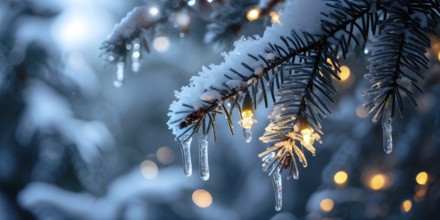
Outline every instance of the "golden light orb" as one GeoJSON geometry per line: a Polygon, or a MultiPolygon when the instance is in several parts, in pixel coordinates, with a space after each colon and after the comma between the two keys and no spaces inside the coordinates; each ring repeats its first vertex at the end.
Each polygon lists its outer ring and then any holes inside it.
{"type": "Polygon", "coordinates": [[[380,190],[385,186],[387,179],[387,177],[383,174],[376,174],[372,176],[369,182],[369,187],[373,190],[380,190]]]}
{"type": "Polygon", "coordinates": [[[339,74],[339,78],[340,76],[341,81],[346,81],[350,76],[350,70],[348,66],[344,65],[340,67],[340,71],[341,71],[339,74]]]}
{"type": "Polygon", "coordinates": [[[249,21],[253,21],[258,19],[260,17],[260,13],[261,13],[260,9],[256,8],[253,8],[249,9],[246,15],[246,16],[249,21]]]}
{"type": "Polygon", "coordinates": [[[412,202],[408,199],[404,201],[403,201],[401,205],[401,208],[402,212],[406,213],[410,211],[412,207],[412,202]]]}
{"type": "Polygon", "coordinates": [[[416,177],[416,182],[420,185],[426,185],[428,181],[428,179],[429,177],[427,172],[423,171],[419,173],[418,173],[416,177]]]}
{"type": "Polygon", "coordinates": [[[202,208],[206,208],[210,206],[212,203],[212,198],[211,194],[207,191],[202,189],[198,189],[193,192],[192,197],[193,202],[198,206],[202,208]]]}
{"type": "Polygon", "coordinates": [[[338,185],[343,185],[347,182],[348,178],[348,174],[345,171],[341,170],[342,171],[338,171],[334,176],[334,182],[338,185]]]}
{"type": "Polygon", "coordinates": [[[334,202],[333,200],[329,198],[327,198],[323,199],[320,203],[320,209],[325,212],[330,212],[334,207],[334,202]]]}

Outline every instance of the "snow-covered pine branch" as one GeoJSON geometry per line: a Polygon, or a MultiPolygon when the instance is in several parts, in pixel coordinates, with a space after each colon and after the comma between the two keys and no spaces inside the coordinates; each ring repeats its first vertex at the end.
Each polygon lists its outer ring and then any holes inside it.
{"type": "MultiPolygon", "coordinates": [[[[262,37],[244,38],[237,42],[233,51],[224,55],[224,62],[218,65],[212,65],[203,68],[199,75],[192,78],[189,86],[183,87],[181,91],[176,93],[177,100],[171,104],[168,125],[182,145],[185,167],[185,174],[191,175],[191,167],[190,149],[192,137],[195,133],[199,133],[199,144],[202,150],[203,158],[207,158],[206,136],[212,128],[215,141],[215,118],[218,113],[225,113],[232,134],[234,130],[230,115],[234,107],[238,108],[240,114],[242,127],[246,129],[245,135],[249,136],[249,130],[253,122],[253,110],[256,106],[257,93],[261,93],[267,108],[268,105],[268,89],[276,106],[270,116],[271,121],[264,136],[260,138],[263,142],[277,142],[271,148],[259,155],[263,160],[263,170],[268,171],[273,178],[276,197],[276,210],[281,209],[281,170],[291,168],[288,177],[298,178],[295,156],[306,167],[307,163],[304,153],[296,143],[315,154],[314,140],[320,141],[321,129],[321,120],[331,113],[326,102],[333,102],[334,89],[332,85],[332,78],[338,78],[339,65],[338,55],[345,57],[347,53],[355,44],[360,46],[362,36],[364,48],[369,36],[377,34],[376,29],[384,30],[389,22],[402,22],[398,19],[388,19],[388,10],[392,13],[400,6],[405,6],[418,11],[431,11],[425,15],[413,14],[419,18],[416,22],[434,24],[433,20],[438,19],[438,1],[424,1],[420,2],[367,0],[359,1],[340,0],[320,1],[304,1],[298,0],[287,3],[282,15],[281,25],[274,25],[266,29],[262,37]],[[253,101],[253,108],[246,107],[246,103],[253,101]],[[228,112],[226,102],[230,103],[232,107],[228,112]],[[275,95],[281,98],[276,102],[275,95]],[[279,90],[275,94],[275,87],[279,90]],[[241,99],[244,103],[240,106],[241,99]],[[251,101],[249,93],[253,97],[251,101]]],[[[410,64],[421,62],[426,46],[426,42],[419,24],[415,30],[419,36],[412,40],[421,47],[422,55],[409,56],[410,64]]],[[[378,60],[389,52],[372,51],[372,60],[378,60]]],[[[384,137],[387,141],[391,135],[390,122],[384,128],[384,137]]],[[[206,172],[208,160],[202,160],[200,169],[206,172]]],[[[375,92],[369,100],[378,100],[383,95],[375,92]]],[[[394,105],[385,100],[387,107],[378,110],[394,109],[394,105]]],[[[389,90],[380,83],[373,88],[379,87],[381,92],[389,90]]],[[[386,37],[382,38],[383,44],[389,44],[392,39],[386,37]]],[[[394,115],[383,115],[385,122],[394,115]]],[[[384,74],[376,73],[378,79],[383,79],[384,74]]],[[[398,85],[395,83],[391,85],[395,90],[398,85]]]]}

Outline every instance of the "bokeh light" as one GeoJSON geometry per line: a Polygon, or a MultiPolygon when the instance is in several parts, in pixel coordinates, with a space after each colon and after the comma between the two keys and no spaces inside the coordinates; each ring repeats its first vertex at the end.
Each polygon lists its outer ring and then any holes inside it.
{"type": "Polygon", "coordinates": [[[365,118],[368,117],[369,114],[367,110],[361,105],[359,105],[356,109],[356,113],[357,117],[361,118],[365,118]]]}
{"type": "Polygon", "coordinates": [[[210,206],[212,203],[212,198],[211,194],[207,191],[202,189],[198,189],[193,192],[192,197],[193,203],[202,208],[206,208],[210,206]]]}
{"type": "Polygon", "coordinates": [[[166,165],[172,163],[174,160],[174,152],[172,148],[165,146],[161,146],[156,152],[156,156],[159,162],[166,165]]]}
{"type": "Polygon", "coordinates": [[[153,46],[156,51],[160,52],[164,52],[168,51],[169,47],[170,47],[170,43],[168,38],[164,36],[160,36],[160,37],[155,38],[153,42],[153,46]]]}
{"type": "Polygon", "coordinates": [[[338,185],[343,185],[347,182],[348,178],[348,174],[345,171],[341,170],[342,171],[338,171],[334,176],[334,182],[338,185]]]}
{"type": "Polygon", "coordinates": [[[350,76],[350,70],[348,66],[344,65],[343,64],[340,68],[340,72],[341,71],[338,76],[340,77],[341,81],[346,81],[350,76]]]}
{"type": "Polygon", "coordinates": [[[401,208],[402,212],[406,213],[410,211],[412,207],[412,202],[408,199],[404,201],[403,201],[401,205],[401,208]]]}
{"type": "Polygon", "coordinates": [[[274,24],[281,24],[280,15],[278,12],[273,11],[269,13],[269,15],[271,18],[271,22],[274,24]]]}
{"type": "Polygon", "coordinates": [[[320,209],[325,212],[331,212],[329,211],[333,210],[334,206],[334,202],[333,200],[329,198],[327,198],[323,199],[320,203],[320,209]]]}
{"type": "Polygon", "coordinates": [[[416,177],[416,182],[420,185],[426,185],[428,181],[428,173],[423,171],[419,173],[418,173],[416,177]]]}
{"type": "Polygon", "coordinates": [[[249,9],[246,15],[246,16],[249,21],[253,21],[258,19],[260,16],[260,9],[256,8],[253,8],[249,9]]]}
{"type": "Polygon", "coordinates": [[[369,187],[373,190],[379,190],[383,189],[386,184],[387,178],[384,174],[374,174],[369,181],[369,187]]]}
{"type": "Polygon", "coordinates": [[[158,169],[157,164],[150,160],[146,160],[142,162],[140,166],[140,169],[142,173],[145,178],[150,180],[156,178],[156,177],[158,173],[158,169]]]}

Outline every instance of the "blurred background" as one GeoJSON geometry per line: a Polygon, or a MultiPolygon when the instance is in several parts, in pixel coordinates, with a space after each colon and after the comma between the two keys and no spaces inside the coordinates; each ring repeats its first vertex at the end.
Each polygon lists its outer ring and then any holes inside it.
{"type": "Polygon", "coordinates": [[[334,114],[324,121],[323,145],[317,145],[317,156],[308,155],[309,167],[301,170],[299,180],[283,181],[284,203],[281,212],[274,211],[274,197],[270,178],[261,171],[261,160],[256,156],[268,146],[258,140],[268,122],[267,115],[270,109],[260,106],[255,114],[258,123],[254,128],[254,138],[250,144],[246,143],[240,133],[231,136],[225,120],[217,120],[217,144],[210,139],[209,159],[211,178],[205,182],[198,177],[198,151],[193,147],[194,176],[184,177],[179,146],[166,126],[168,106],[174,99],[173,91],[188,83],[190,77],[198,72],[202,66],[221,62],[220,50],[229,50],[235,38],[263,32],[265,26],[277,22],[276,8],[264,18],[253,22],[246,14],[255,1],[236,1],[240,3],[247,2],[238,15],[240,27],[234,29],[230,35],[221,37],[222,41],[212,44],[213,28],[207,30],[208,20],[194,14],[214,1],[183,1],[195,10],[183,10],[185,28],[166,27],[154,33],[150,47],[150,53],[144,54],[137,74],[126,68],[124,85],[118,88],[113,85],[117,68],[99,58],[99,46],[112,31],[113,27],[134,7],[152,1],[58,0],[1,0],[0,5],[0,219],[277,219],[440,219],[440,128],[440,38],[432,37],[432,48],[427,54],[431,61],[430,69],[424,73],[426,79],[420,83],[425,93],[417,95],[418,109],[413,109],[408,102],[405,108],[405,118],[394,120],[394,151],[389,156],[382,151],[382,126],[373,124],[362,104],[365,100],[361,94],[370,84],[363,79],[369,51],[355,48],[342,69],[341,81],[336,83],[338,90],[338,101],[333,107],[334,114]]]}

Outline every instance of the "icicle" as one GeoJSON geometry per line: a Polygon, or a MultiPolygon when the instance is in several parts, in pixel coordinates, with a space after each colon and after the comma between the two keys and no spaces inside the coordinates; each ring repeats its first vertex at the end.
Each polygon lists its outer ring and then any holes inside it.
{"type": "Polygon", "coordinates": [[[198,138],[199,146],[199,160],[200,168],[199,166],[200,172],[200,176],[203,181],[207,181],[208,180],[210,175],[209,172],[208,153],[208,136],[207,134],[203,134],[203,131],[200,131],[199,134],[198,138]]]}
{"type": "Polygon", "coordinates": [[[118,62],[117,64],[116,79],[114,81],[114,86],[119,88],[120,87],[123,85],[124,75],[124,69],[125,65],[124,62],[118,62]]]}
{"type": "Polygon", "coordinates": [[[191,148],[192,137],[189,137],[189,138],[186,136],[182,137],[182,140],[185,140],[181,142],[181,148],[184,166],[184,174],[187,176],[191,176],[192,174],[192,165],[190,148],[191,148]]]}
{"type": "Polygon", "coordinates": [[[140,40],[134,40],[133,43],[134,41],[133,47],[133,51],[131,55],[132,63],[132,71],[136,73],[137,72],[139,71],[140,65],[140,60],[141,54],[140,50],[141,46],[139,42],[138,41],[140,40]]]}
{"type": "Polygon", "coordinates": [[[383,115],[382,121],[383,137],[383,145],[385,153],[389,154],[391,153],[393,149],[392,132],[392,125],[391,110],[387,109],[386,109],[383,115]]]}
{"type": "Polygon", "coordinates": [[[244,138],[246,142],[246,143],[250,143],[252,139],[252,128],[244,128],[244,138]]]}
{"type": "Polygon", "coordinates": [[[275,209],[276,211],[280,211],[282,207],[282,184],[281,175],[279,172],[275,172],[272,176],[274,192],[275,192],[275,209]]]}
{"type": "Polygon", "coordinates": [[[275,152],[270,152],[270,153],[262,158],[263,163],[262,165],[262,169],[265,173],[269,167],[270,163],[271,165],[274,160],[275,154],[275,152]]]}

